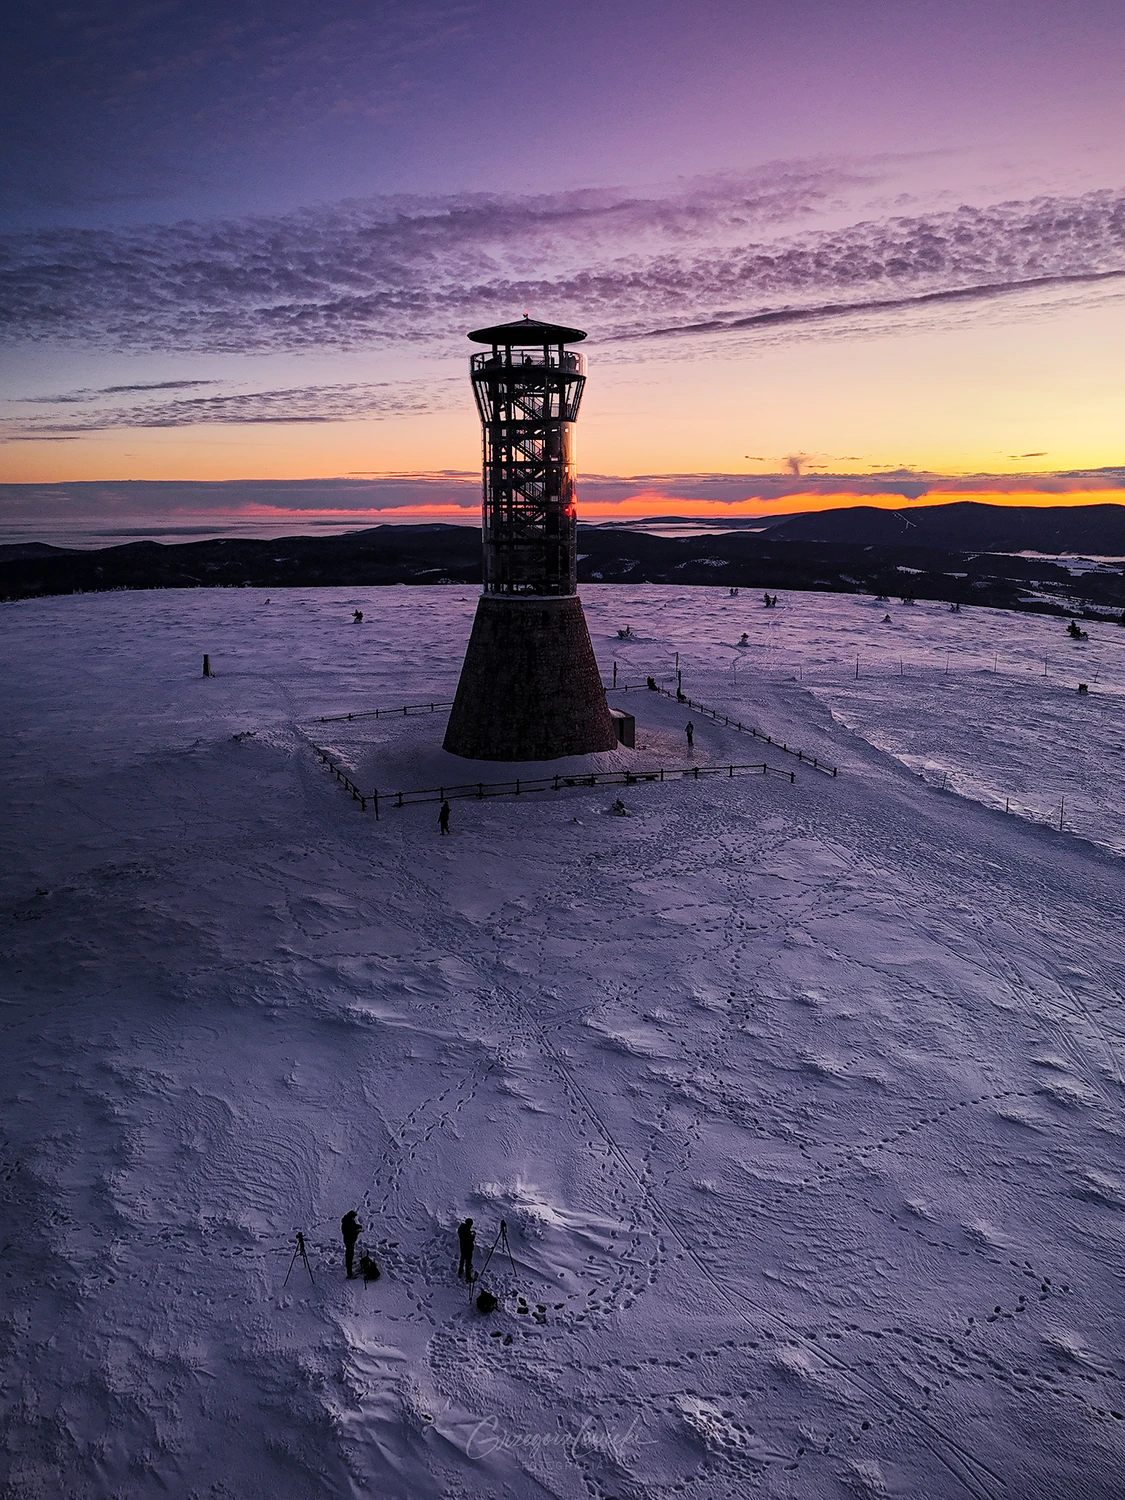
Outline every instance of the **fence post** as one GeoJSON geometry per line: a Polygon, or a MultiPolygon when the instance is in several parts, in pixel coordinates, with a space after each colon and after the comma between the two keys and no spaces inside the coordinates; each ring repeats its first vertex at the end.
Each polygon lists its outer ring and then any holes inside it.
{"type": "Polygon", "coordinates": [[[729,768],[729,775],[732,779],[733,777],[733,766],[732,764],[729,768]]]}
{"type": "Polygon", "coordinates": [[[516,780],[516,795],[520,795],[520,780],[518,777],[516,780]]]}
{"type": "Polygon", "coordinates": [[[377,789],[373,793],[374,808],[376,820],[379,820],[379,799],[377,789]]]}

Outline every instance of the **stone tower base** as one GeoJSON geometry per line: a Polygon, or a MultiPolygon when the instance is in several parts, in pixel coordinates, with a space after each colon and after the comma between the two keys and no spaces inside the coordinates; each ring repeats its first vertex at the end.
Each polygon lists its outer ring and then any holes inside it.
{"type": "Polygon", "coordinates": [[[511,597],[483,595],[478,606],[444,742],[445,750],[466,758],[500,761],[534,761],[613,749],[618,743],[579,597],[511,597]]]}

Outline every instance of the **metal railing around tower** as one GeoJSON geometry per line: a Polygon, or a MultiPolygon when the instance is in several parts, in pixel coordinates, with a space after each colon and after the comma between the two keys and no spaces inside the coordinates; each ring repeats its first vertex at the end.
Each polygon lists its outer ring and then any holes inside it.
{"type": "Polygon", "coordinates": [[[494,354],[482,352],[472,355],[470,361],[471,369],[474,375],[479,372],[516,370],[527,367],[543,367],[560,370],[567,373],[586,374],[586,360],[584,355],[552,347],[534,348],[516,349],[502,348],[494,354]]]}

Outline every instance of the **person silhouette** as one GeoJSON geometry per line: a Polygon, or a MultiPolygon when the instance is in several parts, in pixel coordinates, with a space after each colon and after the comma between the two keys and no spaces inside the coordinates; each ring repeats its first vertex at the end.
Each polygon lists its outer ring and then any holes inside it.
{"type": "Polygon", "coordinates": [[[439,812],[439,828],[442,835],[449,835],[450,806],[448,800],[443,800],[439,812]]]}
{"type": "Polygon", "coordinates": [[[345,1256],[346,1270],[348,1279],[354,1279],[354,1270],[353,1266],[355,1246],[363,1226],[359,1220],[355,1210],[350,1210],[343,1217],[341,1221],[341,1230],[345,1248],[345,1256]]]}
{"type": "Polygon", "coordinates": [[[693,747],[694,725],[692,721],[688,721],[685,727],[686,738],[689,750],[693,747]]]}
{"type": "Polygon", "coordinates": [[[457,1232],[460,1252],[460,1259],[458,1269],[458,1277],[472,1283],[474,1276],[472,1263],[475,1249],[475,1236],[472,1219],[468,1218],[459,1225],[457,1232]]]}

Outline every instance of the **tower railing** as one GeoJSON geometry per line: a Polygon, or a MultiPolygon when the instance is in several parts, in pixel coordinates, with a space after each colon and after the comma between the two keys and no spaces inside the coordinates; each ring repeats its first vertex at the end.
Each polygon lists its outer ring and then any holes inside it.
{"type": "Polygon", "coordinates": [[[524,348],[501,347],[490,353],[483,352],[472,355],[470,362],[473,375],[493,370],[518,370],[522,368],[546,367],[563,371],[567,373],[586,374],[586,357],[579,353],[549,346],[545,349],[536,347],[524,348]]]}

